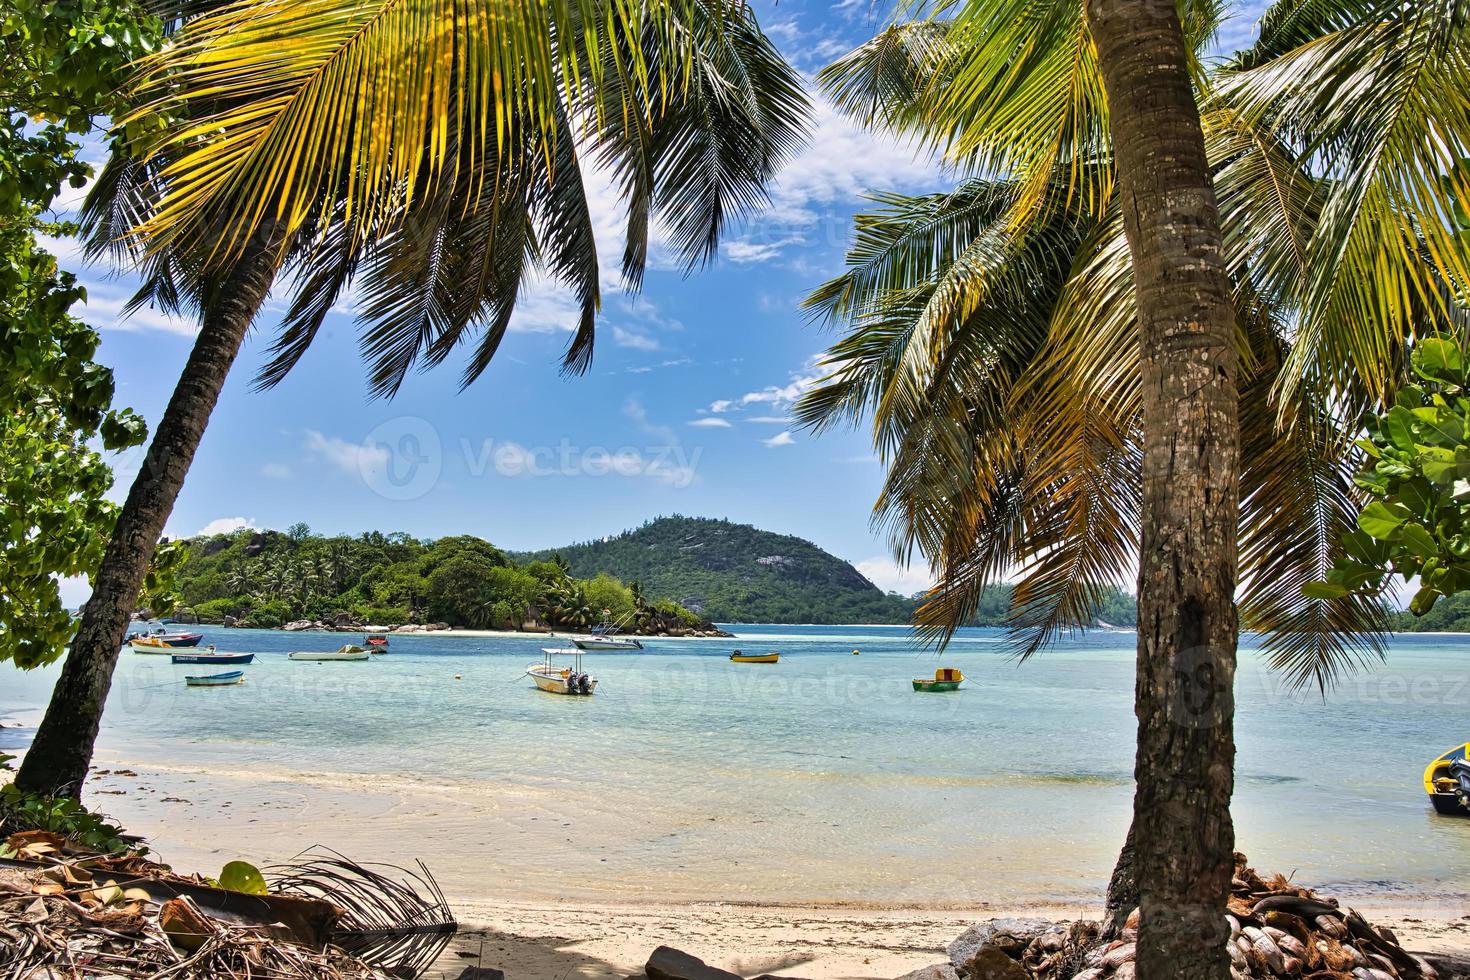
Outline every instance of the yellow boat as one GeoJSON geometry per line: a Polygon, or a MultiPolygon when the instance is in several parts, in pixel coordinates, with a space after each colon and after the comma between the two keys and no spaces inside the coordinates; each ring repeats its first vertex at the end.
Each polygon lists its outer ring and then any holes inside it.
{"type": "Polygon", "coordinates": [[[780,652],[774,652],[763,654],[746,654],[736,649],[730,656],[731,661],[737,663],[749,663],[772,664],[779,662],[780,652]]]}
{"type": "Polygon", "coordinates": [[[1470,816],[1470,743],[1455,746],[1431,762],[1423,773],[1424,785],[1436,812],[1445,815],[1470,816]]]}
{"type": "Polygon", "coordinates": [[[945,692],[958,690],[965,677],[958,668],[937,668],[933,678],[914,678],[912,682],[914,692],[945,692]]]}

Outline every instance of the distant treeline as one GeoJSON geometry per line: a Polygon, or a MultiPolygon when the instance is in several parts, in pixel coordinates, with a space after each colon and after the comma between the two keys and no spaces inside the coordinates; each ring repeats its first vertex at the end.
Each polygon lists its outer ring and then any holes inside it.
{"type": "Polygon", "coordinates": [[[1460,593],[1439,599],[1431,610],[1423,616],[1415,616],[1407,611],[1396,612],[1391,619],[1391,629],[1402,632],[1470,632],[1470,593],[1460,593]]]}
{"type": "Polygon", "coordinates": [[[345,616],[360,623],[389,624],[442,622],[457,627],[519,629],[528,623],[583,629],[607,618],[647,630],[698,627],[702,618],[668,599],[648,596],[638,587],[605,574],[577,578],[556,557],[518,563],[490,543],[472,535],[420,540],[403,533],[368,532],[358,536],[317,536],[304,524],[293,525],[285,532],[248,530],[191,539],[188,556],[176,574],[183,605],[206,623],[232,619],[242,626],[269,628],[302,619],[331,621],[345,616]]]}

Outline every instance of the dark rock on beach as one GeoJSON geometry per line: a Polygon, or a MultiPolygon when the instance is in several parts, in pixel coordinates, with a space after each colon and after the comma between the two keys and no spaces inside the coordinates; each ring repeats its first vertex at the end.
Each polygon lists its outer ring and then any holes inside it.
{"type": "Polygon", "coordinates": [[[988,945],[998,946],[1006,951],[1023,948],[1032,938],[1053,927],[1053,922],[1037,918],[998,918],[985,921],[970,927],[946,947],[950,962],[957,971],[965,971],[979,952],[988,945]]]}
{"type": "Polygon", "coordinates": [[[960,980],[958,973],[950,963],[941,963],[924,967],[906,974],[897,980],[960,980]]]}
{"type": "MultiPolygon", "coordinates": [[[[743,980],[738,975],[710,966],[697,957],[668,946],[659,946],[650,956],[645,968],[648,980],[743,980]]],[[[946,980],[956,980],[951,977],[946,980]]]]}

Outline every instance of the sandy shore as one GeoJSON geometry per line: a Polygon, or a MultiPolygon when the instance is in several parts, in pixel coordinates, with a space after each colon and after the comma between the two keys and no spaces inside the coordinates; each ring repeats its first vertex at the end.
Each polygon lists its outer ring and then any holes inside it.
{"type": "MultiPolygon", "coordinates": [[[[570,977],[619,978],[641,973],[649,953],[661,943],[684,949],[711,964],[747,977],[769,974],[815,980],[886,980],[946,959],[945,947],[974,921],[1016,914],[1061,920],[1097,916],[1097,910],[1080,907],[1015,908],[984,906],[971,910],[851,909],[817,906],[749,906],[716,904],[632,906],[543,903],[467,903],[457,905],[463,931],[427,976],[453,978],[467,965],[500,968],[513,980],[565,980],[570,977]]],[[[1375,923],[1389,925],[1408,949],[1460,959],[1470,952],[1470,916],[1460,917],[1448,911],[1359,907],[1375,923]]]]}

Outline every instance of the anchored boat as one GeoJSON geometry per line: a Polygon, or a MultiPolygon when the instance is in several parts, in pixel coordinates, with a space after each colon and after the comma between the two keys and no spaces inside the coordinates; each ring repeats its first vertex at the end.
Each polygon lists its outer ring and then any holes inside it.
{"type": "Polygon", "coordinates": [[[1470,816],[1470,743],[1455,746],[1431,762],[1424,772],[1424,785],[1436,812],[1443,815],[1470,816]]]}
{"type": "Polygon", "coordinates": [[[132,650],[137,653],[154,654],[166,654],[177,648],[184,648],[198,646],[204,634],[183,632],[175,633],[159,632],[133,638],[129,644],[132,650]]]}
{"type": "Polygon", "coordinates": [[[370,659],[370,654],[366,649],[348,643],[335,651],[323,651],[319,652],[303,651],[295,651],[288,653],[288,659],[296,661],[364,661],[370,659]]]}
{"type": "Polygon", "coordinates": [[[589,696],[595,692],[598,681],[582,669],[583,651],[579,648],[543,648],[544,660],[540,663],[529,665],[525,672],[540,690],[553,694],[589,696]],[[571,662],[565,667],[554,662],[556,657],[569,657],[571,662]]]}
{"type": "Polygon", "coordinates": [[[588,636],[570,637],[573,644],[581,650],[643,650],[641,642],[635,637],[617,635],[620,629],[618,624],[604,622],[592,629],[588,636]]]}
{"type": "Polygon", "coordinates": [[[965,677],[958,668],[937,668],[933,678],[914,678],[912,682],[913,690],[917,692],[945,692],[958,690],[965,677]]]}
{"type": "Polygon", "coordinates": [[[384,634],[370,634],[365,637],[365,647],[372,653],[378,654],[388,652],[389,642],[388,636],[384,634]]]}
{"type": "Polygon", "coordinates": [[[763,654],[746,654],[739,650],[735,650],[729,658],[732,662],[741,663],[773,664],[779,662],[780,652],[771,652],[763,654]]]}
{"type": "Polygon", "coordinates": [[[204,651],[185,654],[172,654],[172,664],[207,664],[230,665],[247,665],[253,662],[254,653],[217,652],[213,646],[208,646],[204,651]]]}
{"type": "Polygon", "coordinates": [[[231,671],[211,675],[185,676],[186,686],[201,687],[225,686],[244,683],[244,671],[231,671]]]}

